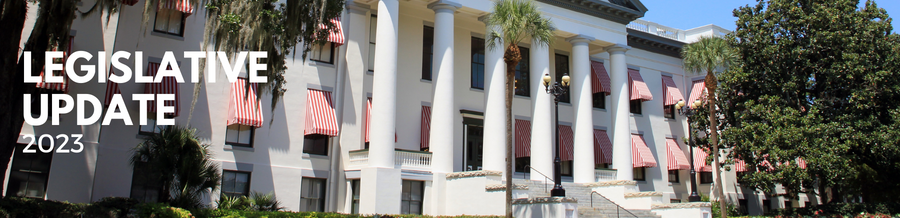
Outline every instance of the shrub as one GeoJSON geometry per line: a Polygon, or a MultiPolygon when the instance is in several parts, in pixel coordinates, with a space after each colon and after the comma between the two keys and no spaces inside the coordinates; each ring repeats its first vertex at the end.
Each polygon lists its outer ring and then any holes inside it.
{"type": "Polygon", "coordinates": [[[125,218],[128,214],[139,202],[135,199],[120,197],[105,197],[99,201],[95,202],[90,205],[86,207],[86,215],[90,217],[119,218],[125,218]]]}
{"type": "Polygon", "coordinates": [[[84,215],[85,204],[74,204],[67,202],[50,201],[39,199],[12,197],[8,197],[0,200],[0,209],[4,210],[3,215],[10,217],[44,217],[48,218],[63,217],[74,217],[84,215]]]}
{"type": "Polygon", "coordinates": [[[163,203],[145,203],[137,205],[137,213],[138,217],[143,218],[191,218],[193,217],[190,212],[184,209],[173,207],[168,206],[163,203]]]}

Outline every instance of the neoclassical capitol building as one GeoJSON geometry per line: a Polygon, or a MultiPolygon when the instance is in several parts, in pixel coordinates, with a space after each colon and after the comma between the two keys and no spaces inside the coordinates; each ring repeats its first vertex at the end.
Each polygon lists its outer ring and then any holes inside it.
{"type": "MultiPolygon", "coordinates": [[[[712,24],[683,31],[639,18],[658,9],[637,0],[536,0],[543,14],[553,22],[555,38],[549,46],[541,46],[528,40],[519,45],[524,59],[515,67],[512,131],[515,159],[506,159],[505,65],[501,48],[489,48],[483,18],[491,12],[494,2],[486,0],[349,0],[337,22],[339,29],[324,46],[316,46],[305,61],[299,56],[289,56],[285,76],[287,93],[274,106],[268,93],[257,97],[256,86],[245,92],[246,80],[229,83],[224,74],[216,75],[218,83],[203,82],[197,99],[192,96],[196,84],[164,80],[160,83],[41,83],[36,85],[48,93],[89,94],[102,98],[122,93],[133,121],[138,119],[138,102],[129,99],[132,93],[177,94],[175,124],[191,126],[209,146],[223,176],[221,188],[206,199],[212,206],[219,195],[240,196],[253,192],[274,193],[286,210],[355,213],[451,215],[469,214],[502,215],[505,210],[505,172],[507,161],[514,163],[513,182],[518,213],[590,217],[622,209],[641,217],[709,216],[709,204],[689,203],[691,162],[696,170],[697,193],[709,195],[714,176],[704,153],[685,144],[688,122],[676,109],[679,102],[693,102],[703,96],[703,75],[683,70],[680,48],[702,36],[721,36],[729,31],[712,24]],[[571,199],[550,202],[541,213],[539,205],[554,184],[555,130],[559,132],[562,184],[571,199]],[[567,94],[560,95],[558,112],[542,81],[545,74],[557,82],[566,74],[572,79],[567,94]],[[193,114],[189,114],[193,99],[197,101],[193,114]]],[[[77,125],[74,113],[61,116],[61,125],[23,126],[21,134],[83,134],[84,152],[76,154],[24,154],[18,148],[7,172],[4,194],[82,203],[111,196],[130,197],[145,201],[158,201],[160,186],[129,162],[132,149],[149,135],[159,132],[151,113],[148,125],[77,125]]],[[[149,26],[142,27],[144,0],[135,1],[135,6],[123,5],[116,14],[99,14],[74,21],[69,51],[144,51],[142,74],[154,75],[165,52],[201,51],[206,11],[175,0],[161,4],[150,18],[149,26]]],[[[818,202],[813,196],[794,199],[766,195],[741,186],[735,178],[747,168],[736,165],[723,172],[726,199],[755,216],[776,208],[801,207],[818,202]]],[[[179,66],[188,78],[191,61],[179,58],[179,66]]],[[[86,0],[79,7],[83,12],[95,2],[86,0]]],[[[30,23],[22,34],[31,34],[30,23]]],[[[29,142],[22,136],[19,147],[29,142]]]]}

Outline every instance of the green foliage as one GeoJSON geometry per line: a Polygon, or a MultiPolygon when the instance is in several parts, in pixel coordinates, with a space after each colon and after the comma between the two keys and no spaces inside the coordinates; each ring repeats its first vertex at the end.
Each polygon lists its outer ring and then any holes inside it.
{"type": "Polygon", "coordinates": [[[801,216],[836,216],[853,217],[860,214],[900,214],[900,203],[896,202],[890,202],[888,203],[833,203],[821,205],[810,206],[803,208],[791,208],[778,210],[773,214],[792,217],[801,216]]]}
{"type": "MultiPolygon", "coordinates": [[[[730,202],[726,201],[726,206],[727,216],[729,217],[740,216],[744,216],[748,214],[743,214],[739,208],[737,206],[730,202]]],[[[711,202],[711,217],[721,217],[721,210],[719,206],[720,203],[717,201],[713,202],[711,202]]],[[[701,193],[700,195],[701,197],[701,201],[704,202],[710,202],[710,197],[701,193]]]]}
{"type": "Polygon", "coordinates": [[[189,211],[184,209],[175,207],[171,207],[163,203],[142,203],[137,206],[137,213],[138,217],[143,218],[191,218],[193,217],[189,211]]]}
{"type": "Polygon", "coordinates": [[[772,192],[776,184],[781,184],[791,199],[800,193],[816,190],[822,194],[828,186],[832,191],[825,201],[841,201],[861,198],[868,203],[900,201],[900,174],[894,173],[900,170],[900,112],[897,102],[900,98],[899,54],[898,34],[892,34],[891,20],[885,11],[869,0],[861,9],[857,0],[830,0],[816,1],[794,0],[769,0],[735,10],[737,29],[731,35],[731,44],[738,50],[742,63],[722,73],[718,107],[722,111],[725,122],[722,142],[733,148],[733,157],[738,157],[758,171],[741,178],[739,183],[768,193],[772,192]],[[800,157],[807,162],[807,169],[800,169],[797,164],[800,157]],[[763,165],[764,160],[771,164],[763,165]]]}
{"type": "Polygon", "coordinates": [[[554,37],[552,23],[549,19],[543,17],[535,2],[528,0],[500,0],[495,2],[493,13],[489,14],[486,19],[486,23],[490,28],[488,35],[488,47],[493,50],[496,46],[496,42],[502,40],[504,43],[513,47],[525,39],[531,38],[535,41],[543,45],[548,45],[552,42],[554,37]]]}
{"type": "Polygon", "coordinates": [[[141,143],[134,148],[131,160],[132,167],[143,163],[148,174],[163,181],[163,187],[161,199],[173,206],[184,208],[197,208],[202,207],[201,196],[217,189],[221,178],[218,168],[212,160],[207,145],[200,142],[196,133],[196,129],[191,129],[179,126],[167,126],[161,128],[159,134],[150,135],[141,143]]]}
{"type": "Polygon", "coordinates": [[[280,206],[281,203],[277,200],[273,193],[263,194],[253,191],[249,197],[245,196],[235,197],[231,197],[226,195],[222,195],[217,202],[218,209],[229,210],[261,211],[278,211],[285,208],[280,206]]]}
{"type": "Polygon", "coordinates": [[[0,209],[4,210],[4,214],[11,217],[45,217],[49,218],[60,217],[75,217],[83,215],[85,210],[85,204],[74,204],[67,202],[51,201],[38,199],[14,197],[7,197],[0,200],[0,209]]]}
{"type": "Polygon", "coordinates": [[[120,197],[106,197],[98,201],[93,203],[86,207],[85,212],[87,216],[94,217],[122,218],[128,217],[127,215],[139,202],[135,199],[120,197]]]}

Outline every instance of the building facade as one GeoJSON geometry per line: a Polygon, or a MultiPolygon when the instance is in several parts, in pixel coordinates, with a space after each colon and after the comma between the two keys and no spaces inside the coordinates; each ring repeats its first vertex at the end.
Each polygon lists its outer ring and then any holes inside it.
{"type": "MultiPolygon", "coordinates": [[[[503,214],[503,194],[489,188],[471,192],[461,177],[502,174],[506,164],[505,67],[502,48],[491,48],[485,37],[488,31],[481,19],[492,11],[493,1],[473,0],[349,0],[338,22],[341,30],[311,52],[308,60],[290,56],[285,75],[287,93],[274,105],[267,93],[253,86],[245,99],[246,80],[229,81],[223,73],[211,75],[217,82],[203,81],[196,100],[192,92],[198,84],[164,81],[160,84],[116,83],[68,83],[63,86],[45,86],[47,92],[103,96],[108,106],[111,93],[122,93],[132,121],[139,119],[138,103],[129,98],[131,93],[176,93],[175,124],[191,126],[208,144],[224,175],[221,189],[206,199],[212,204],[221,194],[233,196],[273,192],[289,211],[334,211],[347,213],[503,214]]],[[[615,1],[538,1],[541,12],[554,23],[556,37],[548,47],[525,41],[519,45],[524,57],[515,70],[515,96],[512,102],[514,147],[515,182],[533,185],[553,174],[554,130],[559,130],[563,183],[586,184],[609,181],[635,181],[637,191],[659,193],[662,203],[686,202],[690,192],[690,158],[696,159],[699,193],[710,194],[712,176],[701,152],[693,156],[683,139],[688,132],[685,117],[677,113],[673,105],[680,101],[692,102],[701,97],[703,75],[684,71],[679,53],[682,46],[703,36],[725,34],[727,30],[711,25],[683,31],[639,19],[649,9],[637,0],[615,1]],[[559,104],[559,127],[554,129],[554,103],[541,81],[545,74],[557,81],[566,74],[573,82],[559,104]]],[[[64,114],[60,125],[23,126],[19,144],[27,144],[24,134],[84,134],[85,150],[77,154],[14,154],[3,190],[6,194],[86,203],[114,195],[154,202],[159,191],[152,179],[142,177],[140,166],[129,165],[132,148],[157,130],[152,114],[148,124],[75,125],[75,114],[64,114]]],[[[165,52],[201,51],[205,12],[174,1],[160,5],[147,26],[142,25],[143,0],[132,6],[125,5],[107,21],[104,14],[73,21],[72,51],[144,51],[140,61],[147,76],[155,74],[165,52]]],[[[724,172],[727,198],[754,214],[785,206],[802,207],[816,202],[814,198],[787,200],[743,189],[734,178],[740,167],[724,172]]],[[[187,77],[192,62],[182,58],[177,64],[187,77]]],[[[97,64],[96,60],[80,61],[75,65],[97,64]]],[[[94,2],[85,0],[80,8],[88,8],[94,2]]]]}

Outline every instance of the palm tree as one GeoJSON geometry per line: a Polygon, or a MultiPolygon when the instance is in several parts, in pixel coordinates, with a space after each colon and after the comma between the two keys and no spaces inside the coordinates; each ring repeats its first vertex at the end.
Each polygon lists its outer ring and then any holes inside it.
{"type": "Polygon", "coordinates": [[[716,71],[732,65],[737,61],[736,54],[724,38],[714,37],[703,37],[698,41],[684,46],[682,53],[684,67],[687,71],[696,72],[707,72],[705,79],[705,83],[707,90],[707,98],[709,114],[709,142],[713,152],[714,163],[714,172],[716,176],[716,190],[718,197],[721,217],[724,218],[726,214],[724,194],[719,162],[719,158],[718,135],[717,131],[718,119],[716,115],[716,92],[717,84],[716,71]]]}
{"type": "Polygon", "coordinates": [[[524,40],[531,38],[533,42],[542,46],[549,46],[553,38],[552,25],[549,19],[543,17],[535,3],[530,0],[500,0],[495,3],[493,11],[486,19],[486,23],[490,30],[488,42],[489,49],[496,49],[496,42],[502,41],[505,45],[504,61],[506,65],[506,87],[505,92],[506,114],[506,209],[507,217],[512,217],[511,203],[512,199],[512,162],[513,158],[512,131],[512,101],[514,92],[515,68],[522,57],[517,45],[524,40]]]}
{"type": "Polygon", "coordinates": [[[157,178],[161,181],[160,200],[168,203],[172,206],[184,208],[197,208],[202,206],[201,197],[219,188],[221,176],[217,166],[211,158],[207,144],[200,142],[194,129],[178,126],[167,126],[161,128],[159,133],[148,137],[134,148],[130,161],[132,166],[143,165],[147,175],[157,178]]]}

